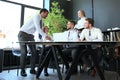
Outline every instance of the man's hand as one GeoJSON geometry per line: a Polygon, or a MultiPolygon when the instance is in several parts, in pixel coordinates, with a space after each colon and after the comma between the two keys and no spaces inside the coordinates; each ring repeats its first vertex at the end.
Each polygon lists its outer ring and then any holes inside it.
{"type": "Polygon", "coordinates": [[[45,39],[47,40],[51,40],[51,37],[50,36],[46,36],[45,39]]]}

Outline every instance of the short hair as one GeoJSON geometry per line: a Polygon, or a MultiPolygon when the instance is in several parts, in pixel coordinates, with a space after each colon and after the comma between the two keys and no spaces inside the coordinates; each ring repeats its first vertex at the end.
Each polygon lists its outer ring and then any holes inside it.
{"type": "Polygon", "coordinates": [[[45,12],[49,12],[47,9],[43,8],[40,10],[40,13],[45,12]]]}
{"type": "Polygon", "coordinates": [[[76,23],[76,22],[72,20],[69,20],[71,21],[67,21],[73,24],[74,26],[76,23]]]}
{"type": "Polygon", "coordinates": [[[87,20],[93,27],[94,25],[94,20],[91,18],[86,18],[86,22],[87,20]]]}

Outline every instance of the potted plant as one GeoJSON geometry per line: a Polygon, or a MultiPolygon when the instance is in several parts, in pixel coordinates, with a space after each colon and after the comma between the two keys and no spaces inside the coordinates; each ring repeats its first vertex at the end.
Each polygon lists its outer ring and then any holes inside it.
{"type": "Polygon", "coordinates": [[[50,11],[47,18],[45,19],[44,20],[44,24],[49,27],[49,34],[52,34],[58,32],[63,32],[64,30],[65,28],[66,30],[66,24],[68,20],[61,14],[65,11],[64,10],[59,8],[59,6],[58,2],[54,2],[56,1],[52,2],[52,7],[51,5],[50,11]]]}

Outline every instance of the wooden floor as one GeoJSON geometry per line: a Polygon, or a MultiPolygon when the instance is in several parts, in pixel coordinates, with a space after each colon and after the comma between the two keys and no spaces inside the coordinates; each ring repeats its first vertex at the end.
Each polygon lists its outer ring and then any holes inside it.
{"type": "MultiPolygon", "coordinates": [[[[8,74],[8,70],[6,70],[1,73],[0,74],[0,80],[36,80],[36,76],[29,73],[29,68],[26,69],[27,73],[27,77],[24,77],[20,76],[20,73],[18,77],[16,73],[17,72],[16,69],[12,70],[11,69],[9,73],[8,74]]],[[[96,76],[94,77],[87,76],[89,75],[86,73],[82,73],[81,75],[78,71],[78,74],[74,75],[71,76],[70,80],[100,80],[99,76],[96,74],[96,76]]],[[[54,70],[49,68],[48,70],[50,75],[47,77],[44,76],[43,71],[42,74],[40,76],[40,80],[59,80],[57,75],[57,71],[55,69],[53,73],[53,71],[54,70]]],[[[118,79],[118,74],[116,72],[106,71],[104,73],[106,80],[120,80],[120,76],[118,79]]],[[[65,73],[62,73],[63,79],[64,80],[65,76],[65,73]]]]}

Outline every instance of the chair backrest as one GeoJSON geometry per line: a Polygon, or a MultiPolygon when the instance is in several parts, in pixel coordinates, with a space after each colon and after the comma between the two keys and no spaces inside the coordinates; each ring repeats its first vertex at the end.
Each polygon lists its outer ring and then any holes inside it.
{"type": "Polygon", "coordinates": [[[17,49],[12,48],[12,54],[16,56],[21,56],[21,51],[17,49]]]}
{"type": "Polygon", "coordinates": [[[21,53],[19,43],[13,42],[12,43],[12,54],[16,56],[21,56],[21,53]]]}
{"type": "MultiPolygon", "coordinates": [[[[12,43],[12,54],[16,56],[21,56],[21,52],[19,43],[13,42],[12,43]]],[[[27,56],[31,56],[31,53],[28,47],[27,48],[27,56]]]]}

